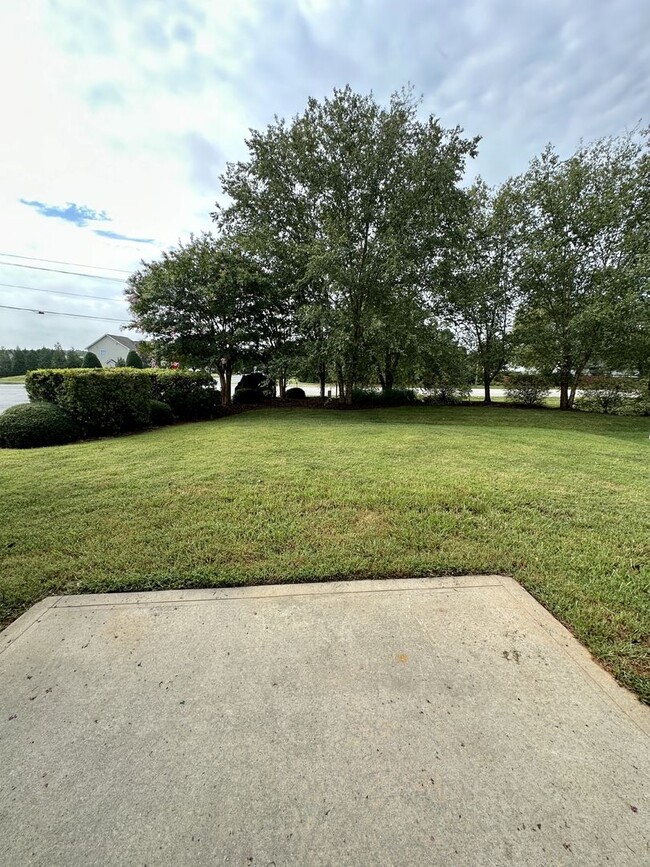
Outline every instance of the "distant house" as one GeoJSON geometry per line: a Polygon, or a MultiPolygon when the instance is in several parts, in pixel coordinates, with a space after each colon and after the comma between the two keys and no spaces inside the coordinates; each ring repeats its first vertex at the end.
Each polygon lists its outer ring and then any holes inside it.
{"type": "Polygon", "coordinates": [[[138,344],[126,336],[106,334],[86,347],[86,351],[93,352],[99,359],[103,367],[114,368],[120,359],[126,360],[126,356],[130,350],[138,351],[138,344]]]}

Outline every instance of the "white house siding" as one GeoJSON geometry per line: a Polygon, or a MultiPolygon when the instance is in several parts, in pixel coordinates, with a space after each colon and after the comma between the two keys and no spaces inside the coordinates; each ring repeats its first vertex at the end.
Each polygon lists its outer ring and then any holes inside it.
{"type": "Polygon", "coordinates": [[[118,342],[109,335],[105,335],[100,339],[87,347],[87,351],[95,353],[104,367],[114,367],[120,358],[126,360],[129,349],[118,342]]]}

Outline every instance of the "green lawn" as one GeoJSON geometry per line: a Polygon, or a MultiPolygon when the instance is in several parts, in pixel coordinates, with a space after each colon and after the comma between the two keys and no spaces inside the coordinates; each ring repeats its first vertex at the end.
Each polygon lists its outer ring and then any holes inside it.
{"type": "Polygon", "coordinates": [[[18,375],[14,376],[0,377],[0,384],[24,384],[25,380],[25,375],[18,375]]]}
{"type": "Polygon", "coordinates": [[[0,552],[0,617],[5,623],[41,597],[54,593],[310,581],[338,577],[479,573],[511,573],[568,626],[619,679],[650,701],[650,420],[494,407],[423,408],[346,412],[319,410],[260,410],[216,421],[178,426],[127,437],[32,451],[0,451],[0,552]]]}

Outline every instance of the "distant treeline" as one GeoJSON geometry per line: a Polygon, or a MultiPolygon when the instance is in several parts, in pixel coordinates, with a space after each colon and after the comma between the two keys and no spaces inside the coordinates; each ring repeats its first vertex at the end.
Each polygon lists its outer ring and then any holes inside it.
{"type": "Polygon", "coordinates": [[[65,349],[58,343],[52,348],[44,347],[37,349],[25,349],[18,347],[12,349],[0,348],[0,377],[22,375],[31,370],[38,369],[67,368],[78,368],[82,366],[83,353],[74,349],[65,349]]]}

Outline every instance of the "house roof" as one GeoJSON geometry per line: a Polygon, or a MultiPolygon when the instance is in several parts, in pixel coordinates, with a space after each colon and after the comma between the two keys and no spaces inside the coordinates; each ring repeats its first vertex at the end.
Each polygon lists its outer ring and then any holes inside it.
{"type": "Polygon", "coordinates": [[[138,343],[134,342],[132,339],[122,335],[106,334],[91,343],[85,350],[89,350],[96,344],[105,337],[108,337],[114,340],[128,350],[138,351],[138,343]]]}

